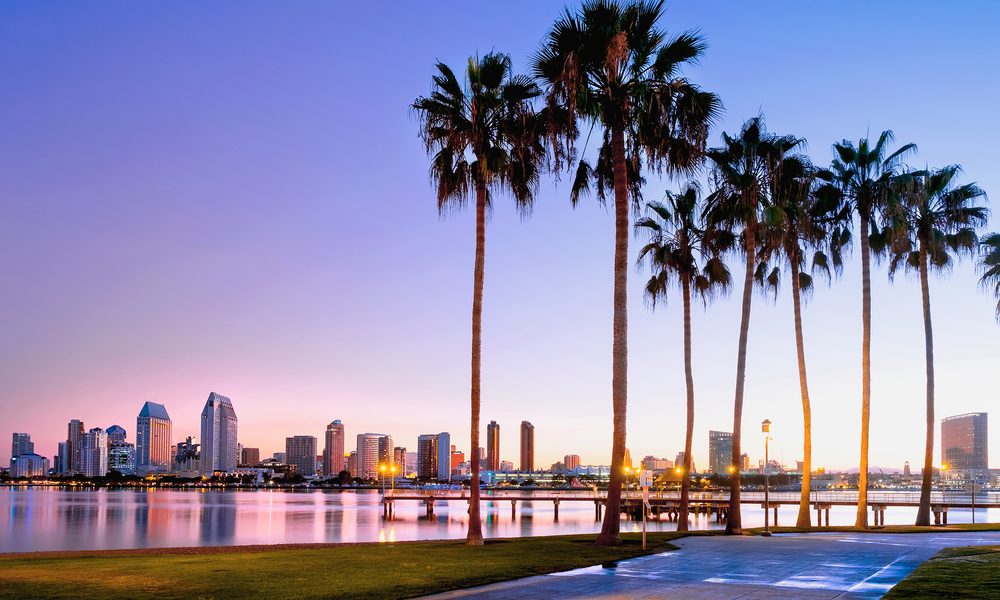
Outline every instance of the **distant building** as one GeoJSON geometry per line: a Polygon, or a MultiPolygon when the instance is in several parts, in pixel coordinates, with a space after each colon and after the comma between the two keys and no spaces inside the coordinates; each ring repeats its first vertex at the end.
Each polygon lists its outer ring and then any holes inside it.
{"type": "Polygon", "coordinates": [[[910,464],[907,460],[904,464],[903,471],[903,476],[906,477],[910,477],[911,475],[911,469],[910,464]]]}
{"type": "Polygon", "coordinates": [[[449,432],[442,432],[438,434],[438,441],[437,446],[438,450],[437,467],[437,478],[442,481],[451,481],[451,468],[450,453],[451,451],[450,436],[449,432]]]}
{"type": "Polygon", "coordinates": [[[390,473],[393,466],[394,459],[393,448],[393,441],[391,436],[386,435],[379,438],[379,446],[378,463],[375,470],[380,474],[385,474],[390,473]],[[385,469],[384,473],[381,468],[385,469]]]}
{"type": "Polygon", "coordinates": [[[49,461],[47,458],[31,452],[32,453],[23,453],[12,457],[10,461],[10,476],[13,478],[30,477],[43,477],[47,475],[49,470],[49,461]]]}
{"type": "Polygon", "coordinates": [[[80,456],[80,473],[87,477],[103,477],[107,475],[108,469],[108,449],[107,434],[101,428],[93,428],[81,436],[79,458],[80,456]]]}
{"type": "Polygon", "coordinates": [[[450,469],[453,474],[458,470],[459,465],[465,462],[465,453],[454,449],[454,446],[452,446],[453,450],[451,451],[450,460],[450,469]]]}
{"type": "Polygon", "coordinates": [[[435,434],[418,435],[417,446],[417,476],[421,478],[438,479],[438,436],[435,434]]]}
{"type": "Polygon", "coordinates": [[[673,468],[673,462],[664,458],[660,458],[650,455],[646,455],[641,462],[641,469],[645,471],[651,471],[658,474],[664,472],[673,468]]]}
{"type": "Polygon", "coordinates": [[[566,469],[571,471],[578,468],[580,466],[581,462],[580,456],[575,454],[569,454],[564,456],[563,463],[566,469]]]}
{"type": "Polygon", "coordinates": [[[272,454],[272,459],[276,461],[281,464],[287,464],[287,454],[284,452],[276,452],[272,454]]]}
{"type": "MultiPolygon", "coordinates": [[[[685,451],[677,452],[674,463],[675,467],[679,467],[683,468],[685,464],[685,451]]],[[[690,467],[690,472],[697,472],[697,470],[692,459],[692,463],[690,467]]]]}
{"type": "Polygon", "coordinates": [[[357,455],[356,451],[351,451],[346,458],[346,468],[349,472],[352,477],[357,477],[358,470],[357,461],[357,455]]]}
{"type": "Polygon", "coordinates": [[[377,433],[363,433],[357,435],[357,477],[364,479],[374,479],[379,477],[379,464],[385,460],[387,455],[391,456],[391,438],[385,434],[377,433]]]}
{"type": "Polygon", "coordinates": [[[12,438],[11,457],[35,453],[34,452],[34,445],[30,438],[30,435],[26,433],[13,433],[12,438]]]}
{"type": "Polygon", "coordinates": [[[114,471],[123,475],[134,475],[136,468],[136,449],[134,444],[129,442],[119,442],[115,443],[109,443],[108,450],[108,471],[114,471]]]}
{"type": "Polygon", "coordinates": [[[317,437],[313,436],[307,436],[301,435],[286,438],[285,451],[287,464],[295,466],[297,472],[302,475],[308,477],[316,476],[317,437]]]}
{"type": "Polygon", "coordinates": [[[126,430],[122,427],[118,425],[113,425],[104,430],[107,434],[109,444],[124,443],[126,442],[127,434],[126,430]]]}
{"type": "Polygon", "coordinates": [[[55,459],[54,470],[57,474],[64,475],[69,474],[71,469],[70,461],[69,440],[57,443],[57,453],[55,459]]]}
{"type": "Polygon", "coordinates": [[[341,420],[335,420],[327,425],[325,433],[325,443],[323,455],[323,475],[328,477],[337,475],[344,470],[345,464],[345,429],[341,420]]]}
{"type": "Polygon", "coordinates": [[[495,421],[491,421],[487,426],[486,464],[486,470],[493,471],[499,471],[500,455],[500,425],[495,421]]]}
{"type": "Polygon", "coordinates": [[[82,421],[74,419],[69,422],[68,426],[66,467],[65,474],[76,474],[81,473],[80,460],[80,450],[82,439],[84,432],[84,425],[82,421]]]}
{"type": "Polygon", "coordinates": [[[201,415],[201,446],[200,473],[204,476],[212,476],[214,472],[232,473],[238,465],[237,440],[238,420],[230,398],[211,391],[201,415]]]}
{"type": "Polygon", "coordinates": [[[522,421],[520,428],[520,470],[524,472],[530,472],[534,470],[534,427],[529,421],[522,421]]]}
{"type": "Polygon", "coordinates": [[[709,431],[709,463],[710,473],[727,474],[732,463],[732,454],[733,448],[732,437],[732,433],[728,432],[714,431],[709,431]]]}
{"type": "Polygon", "coordinates": [[[418,453],[414,451],[405,451],[406,464],[406,468],[405,472],[407,476],[416,476],[417,474],[418,453]]]}
{"type": "Polygon", "coordinates": [[[136,439],[136,472],[141,475],[166,472],[170,468],[171,456],[172,423],[165,407],[161,404],[146,401],[137,418],[136,439]]]}
{"type": "Polygon", "coordinates": [[[984,481],[988,480],[989,471],[988,462],[988,426],[987,413],[981,412],[952,416],[941,420],[941,450],[942,462],[948,466],[945,477],[961,479],[971,478],[984,481]]]}
{"type": "Polygon", "coordinates": [[[260,452],[259,448],[244,447],[242,448],[240,464],[247,467],[253,467],[260,464],[260,452]]]}
{"type": "Polygon", "coordinates": [[[741,455],[741,472],[746,472],[750,470],[750,457],[746,452],[741,455]]]}
{"type": "Polygon", "coordinates": [[[628,447],[625,447],[624,453],[623,466],[629,469],[633,469],[633,463],[630,451],[628,447]]]}
{"type": "Polygon", "coordinates": [[[199,443],[194,443],[192,437],[188,436],[185,441],[177,443],[174,458],[173,472],[182,477],[187,477],[194,478],[203,475],[200,464],[204,454],[204,449],[199,443]]]}
{"type": "Polygon", "coordinates": [[[407,458],[408,453],[405,447],[395,447],[393,450],[393,462],[396,468],[396,476],[405,477],[409,475],[410,469],[407,458]]]}
{"type": "Polygon", "coordinates": [[[514,465],[512,461],[501,460],[500,465],[500,472],[504,473],[508,473],[514,471],[514,465]]]}

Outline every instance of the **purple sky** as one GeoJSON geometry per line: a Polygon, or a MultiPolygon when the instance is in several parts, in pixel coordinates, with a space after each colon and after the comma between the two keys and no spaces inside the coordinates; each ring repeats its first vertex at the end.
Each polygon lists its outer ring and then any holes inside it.
{"type": "MultiPolygon", "coordinates": [[[[11,431],[31,432],[39,453],[52,455],[69,419],[81,418],[87,427],[121,424],[134,436],[135,417],[145,399],[165,403],[174,421],[174,438],[198,434],[199,413],[210,390],[230,395],[240,419],[240,441],[267,454],[282,449],[287,434],[321,434],[328,421],[342,419],[349,434],[380,430],[414,450],[418,434],[447,430],[466,451],[473,228],[471,213],[439,219],[409,102],[429,89],[435,58],[460,68],[471,53],[507,50],[521,70],[563,3],[522,2],[501,10],[465,2],[435,3],[65,3],[5,3],[0,8],[0,332],[0,460],[7,460],[11,431]]],[[[694,80],[721,95],[727,110],[711,141],[763,110],[771,130],[808,137],[811,157],[826,164],[832,142],[893,128],[899,141],[919,144],[916,166],[958,163],[989,193],[1000,189],[997,152],[1000,45],[994,31],[1000,8],[983,0],[944,8],[938,3],[672,2],[664,25],[669,32],[700,28],[710,44],[701,67],[688,72],[694,80]]],[[[608,210],[589,201],[572,211],[566,186],[546,178],[532,218],[522,221],[506,198],[499,201],[487,234],[483,419],[502,423],[502,458],[516,460],[518,423],[534,422],[539,467],[577,452],[586,464],[609,462],[612,220],[608,210]]],[[[804,314],[814,416],[814,465],[845,469],[857,464],[860,394],[860,281],[856,252],[839,282],[818,289],[804,314]]],[[[923,347],[918,286],[910,276],[889,285],[881,267],[874,274],[872,463],[891,467],[920,462],[923,442],[923,347]]],[[[998,407],[1000,338],[991,298],[977,290],[974,268],[967,262],[932,282],[939,416],[998,407]]],[[[651,314],[640,298],[642,276],[631,276],[629,442],[633,454],[673,457],[683,444],[683,383],[677,303],[651,314]]],[[[745,446],[755,463],[761,452],[760,419],[774,420],[774,455],[788,463],[800,458],[801,419],[789,300],[783,296],[775,303],[755,297],[744,415],[745,446]]],[[[736,296],[695,312],[696,463],[707,463],[707,429],[730,430],[738,317],[736,296]]],[[[1000,466],[999,413],[993,412],[992,466],[1000,466]]],[[[650,178],[645,197],[652,200],[677,183],[650,178]]]]}

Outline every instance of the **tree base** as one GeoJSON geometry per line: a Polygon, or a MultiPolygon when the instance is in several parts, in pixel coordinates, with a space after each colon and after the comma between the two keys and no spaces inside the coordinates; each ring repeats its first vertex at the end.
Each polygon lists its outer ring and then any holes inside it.
{"type": "Polygon", "coordinates": [[[616,535],[610,535],[600,534],[595,541],[596,545],[601,546],[621,546],[621,540],[620,536],[616,535]]]}

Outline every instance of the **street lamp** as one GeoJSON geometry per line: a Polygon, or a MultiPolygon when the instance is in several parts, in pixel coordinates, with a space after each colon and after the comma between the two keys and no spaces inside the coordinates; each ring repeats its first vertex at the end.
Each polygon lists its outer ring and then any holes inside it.
{"type": "Polygon", "coordinates": [[[765,511],[764,518],[764,529],[763,536],[770,536],[769,525],[769,460],[770,420],[766,419],[762,422],[762,433],[764,434],[765,444],[764,479],[764,507],[765,511]]]}
{"type": "Polygon", "coordinates": [[[379,471],[381,476],[382,484],[382,495],[385,496],[385,478],[386,466],[384,463],[379,465],[379,471]]]}

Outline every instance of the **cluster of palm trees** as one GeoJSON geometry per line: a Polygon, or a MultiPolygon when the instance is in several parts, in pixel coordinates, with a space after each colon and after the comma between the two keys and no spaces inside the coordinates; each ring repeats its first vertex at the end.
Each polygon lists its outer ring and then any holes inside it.
{"type": "MultiPolygon", "coordinates": [[[[978,202],[986,196],[975,184],[957,185],[958,166],[914,171],[902,163],[916,148],[908,144],[890,152],[892,132],[884,132],[873,145],[866,139],[834,144],[835,158],[827,169],[813,164],[802,152],[803,138],[769,133],[761,115],[748,120],[737,135],[722,134],[722,146],[709,148],[709,131],[721,112],[721,100],[684,77],[683,68],[698,61],[707,46],[696,32],[668,36],[658,28],[663,2],[635,0],[589,0],[559,16],[534,56],[532,76],[514,74],[509,55],[496,52],[470,59],[461,79],[446,64],[438,63],[430,94],[413,101],[441,212],[462,207],[471,197],[476,205],[476,252],[473,290],[471,396],[471,502],[467,542],[483,543],[479,511],[479,447],[481,338],[486,218],[495,194],[509,194],[523,213],[530,211],[543,172],[572,172],[571,202],[593,193],[599,201],[613,200],[615,223],[612,370],[613,438],[607,507],[598,544],[618,544],[626,437],[627,379],[627,282],[632,213],[639,213],[646,173],[688,178],[707,171],[709,191],[702,199],[701,187],[692,181],[660,202],[650,202],[633,227],[647,238],[638,259],[652,271],[644,290],[655,308],[676,285],[683,299],[687,421],[679,529],[686,530],[695,399],[691,359],[691,294],[705,302],[733,287],[726,258],[734,254],[743,258],[742,305],[733,416],[733,464],[739,464],[743,395],[751,306],[754,287],[777,292],[786,266],[790,284],[804,423],[804,464],[798,526],[808,526],[811,459],[811,421],[800,300],[813,286],[812,273],[836,274],[842,269],[843,253],[852,243],[853,223],[858,222],[862,265],[862,416],[857,526],[867,526],[867,484],[870,389],[870,257],[887,257],[890,277],[900,268],[913,268],[920,273],[927,345],[927,450],[918,524],[928,523],[933,423],[933,357],[927,274],[930,268],[946,268],[955,257],[982,249],[983,283],[1000,295],[1000,234],[976,237],[988,214],[978,202]],[[591,151],[591,137],[601,142],[591,151]]],[[[741,533],[739,470],[733,474],[727,533],[741,533]]]]}

